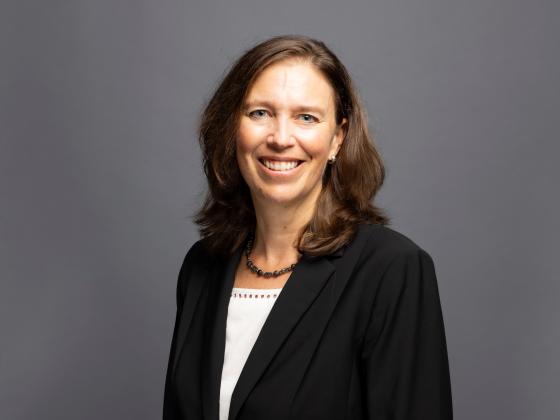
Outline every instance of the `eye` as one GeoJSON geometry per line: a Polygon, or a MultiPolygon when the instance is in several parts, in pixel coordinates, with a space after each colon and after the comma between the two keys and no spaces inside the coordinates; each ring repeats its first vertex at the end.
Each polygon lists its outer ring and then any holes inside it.
{"type": "Polygon", "coordinates": [[[248,114],[251,118],[258,119],[264,118],[267,114],[267,111],[263,109],[258,109],[248,113],[248,114]]]}
{"type": "Polygon", "coordinates": [[[300,114],[298,117],[300,120],[306,123],[308,123],[317,122],[318,120],[319,119],[314,116],[309,114],[300,114]]]}

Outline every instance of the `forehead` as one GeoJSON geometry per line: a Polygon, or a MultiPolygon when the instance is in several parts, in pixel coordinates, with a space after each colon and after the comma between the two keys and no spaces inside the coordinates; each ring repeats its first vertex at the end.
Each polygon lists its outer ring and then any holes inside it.
{"type": "Polygon", "coordinates": [[[250,87],[247,95],[246,102],[252,102],[261,100],[265,101],[294,102],[302,102],[297,105],[305,105],[311,102],[315,105],[322,105],[327,108],[334,107],[334,91],[328,80],[321,71],[308,61],[291,59],[278,62],[268,66],[260,73],[250,87]]]}

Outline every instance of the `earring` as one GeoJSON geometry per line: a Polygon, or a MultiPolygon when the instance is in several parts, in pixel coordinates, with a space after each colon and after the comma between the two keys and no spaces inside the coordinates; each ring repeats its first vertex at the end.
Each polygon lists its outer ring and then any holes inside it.
{"type": "Polygon", "coordinates": [[[335,155],[331,156],[328,160],[328,163],[332,165],[333,164],[334,164],[336,160],[336,156],[335,155]]]}

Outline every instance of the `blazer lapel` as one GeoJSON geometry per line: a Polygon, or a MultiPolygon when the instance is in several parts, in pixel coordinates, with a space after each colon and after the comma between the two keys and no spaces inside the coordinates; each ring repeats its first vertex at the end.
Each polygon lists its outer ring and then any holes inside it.
{"type": "MultiPolygon", "coordinates": [[[[303,256],[288,279],[270,312],[244,366],[233,392],[230,405],[229,419],[234,420],[249,394],[275,355],[286,338],[296,325],[301,317],[323,288],[334,271],[334,265],[325,257],[311,259],[303,256]]],[[[213,348],[222,353],[219,361],[223,363],[223,348],[222,344],[225,333],[222,322],[217,332],[220,337],[220,345],[213,348]]],[[[228,282],[228,291],[232,290],[228,282]]],[[[216,354],[214,359],[219,360],[216,354]]]]}
{"type": "Polygon", "coordinates": [[[206,280],[209,284],[209,294],[206,309],[206,331],[203,344],[203,355],[201,375],[203,414],[204,420],[219,420],[219,401],[221,381],[221,376],[224,358],[227,315],[229,301],[235,278],[235,273],[243,249],[238,249],[234,254],[222,260],[218,260],[214,266],[211,275],[206,280]]]}
{"type": "Polygon", "coordinates": [[[182,353],[182,349],[196,308],[201,295],[206,278],[208,275],[208,268],[202,261],[198,261],[200,264],[194,266],[187,283],[187,289],[185,292],[184,300],[180,317],[179,328],[178,332],[177,345],[174,356],[172,372],[176,372],[177,365],[179,357],[182,353]]]}

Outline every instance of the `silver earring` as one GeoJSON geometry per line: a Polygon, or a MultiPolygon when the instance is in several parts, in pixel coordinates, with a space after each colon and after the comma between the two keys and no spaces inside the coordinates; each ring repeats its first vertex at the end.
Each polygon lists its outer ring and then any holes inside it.
{"type": "Polygon", "coordinates": [[[334,164],[336,160],[336,156],[335,155],[331,156],[328,160],[328,163],[332,165],[333,164],[334,164]]]}

